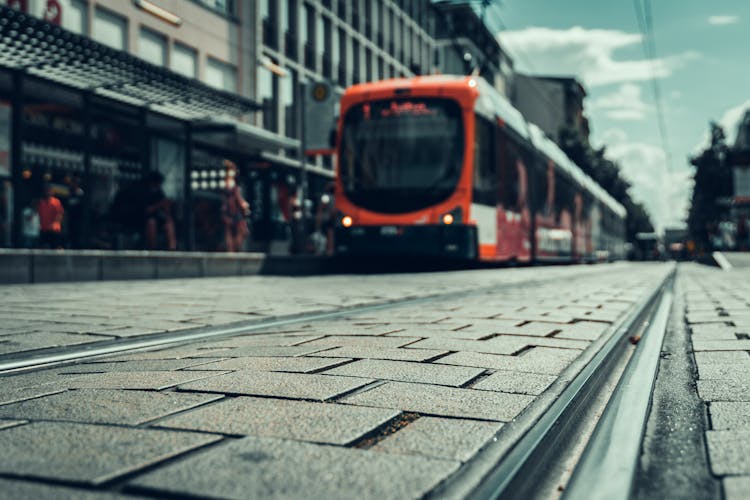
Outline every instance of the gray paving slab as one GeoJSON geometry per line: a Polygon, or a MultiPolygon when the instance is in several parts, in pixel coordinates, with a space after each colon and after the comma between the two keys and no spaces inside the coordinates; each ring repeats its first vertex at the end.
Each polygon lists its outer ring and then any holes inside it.
{"type": "Polygon", "coordinates": [[[106,337],[90,335],[59,333],[37,332],[26,333],[0,336],[0,354],[8,354],[31,350],[84,344],[101,341],[111,337],[106,337]]]}
{"type": "Polygon", "coordinates": [[[496,334],[510,334],[536,336],[546,336],[560,328],[555,323],[531,322],[518,326],[519,321],[513,320],[503,320],[498,319],[494,320],[485,320],[481,322],[472,322],[468,325],[459,331],[463,333],[473,333],[484,337],[496,334]]]}
{"type": "Polygon", "coordinates": [[[431,385],[396,382],[389,382],[385,384],[343,399],[342,402],[350,404],[398,409],[427,415],[477,419],[507,422],[514,418],[529,404],[533,401],[533,397],[523,395],[492,392],[461,388],[455,388],[431,385]]]}
{"type": "Polygon", "coordinates": [[[380,348],[397,348],[420,340],[420,337],[397,337],[375,336],[347,336],[338,335],[334,336],[328,336],[300,344],[305,347],[315,347],[324,348],[350,346],[380,348]]]}
{"type": "Polygon", "coordinates": [[[384,454],[371,451],[267,438],[247,437],[156,470],[133,480],[131,484],[159,494],[189,494],[202,497],[287,499],[292,498],[360,499],[407,498],[420,498],[457,469],[458,462],[413,456],[384,454]],[[213,474],[204,474],[205,470],[211,470],[213,474]]]}
{"type": "Polygon", "coordinates": [[[97,373],[70,376],[69,380],[62,378],[60,383],[71,389],[115,389],[146,390],[162,390],[188,382],[216,376],[218,372],[196,371],[142,371],[140,372],[119,372],[97,373]]]}
{"type": "Polygon", "coordinates": [[[273,437],[303,441],[344,445],[354,441],[394,418],[400,413],[396,410],[361,407],[338,404],[250,397],[236,397],[216,404],[204,407],[163,420],[155,424],[162,427],[205,431],[233,435],[249,435],[265,437],[273,437]]]}
{"type": "Polygon", "coordinates": [[[226,349],[219,351],[214,351],[207,349],[205,353],[197,352],[189,356],[194,358],[213,357],[219,354],[223,357],[245,357],[249,356],[266,357],[300,356],[315,353],[324,349],[326,347],[310,346],[305,345],[297,346],[249,346],[226,349]]]}
{"type": "Polygon", "coordinates": [[[52,395],[7,405],[0,406],[0,418],[25,419],[35,421],[63,421],[87,423],[103,423],[136,425],[220,399],[221,395],[198,394],[128,390],[82,389],[52,395]]]}
{"type": "Polygon", "coordinates": [[[151,429],[141,429],[94,425],[52,422],[37,422],[0,431],[0,473],[23,477],[33,477],[61,481],[73,481],[91,484],[99,484],[175,456],[192,449],[217,441],[221,437],[204,434],[151,429]]]}
{"type": "Polygon", "coordinates": [[[89,363],[82,363],[61,368],[56,371],[61,374],[80,374],[95,373],[118,372],[162,371],[172,371],[195,367],[212,362],[211,360],[203,359],[181,359],[155,360],[147,359],[145,360],[106,362],[102,361],[89,363]]]}
{"type": "Polygon", "coordinates": [[[179,388],[183,390],[229,394],[263,396],[323,401],[351,391],[368,384],[373,380],[348,377],[341,377],[324,375],[244,370],[216,376],[193,382],[182,384],[179,388]]]}
{"type": "Polygon", "coordinates": [[[528,344],[528,338],[522,337],[497,337],[490,340],[466,340],[435,338],[428,338],[412,344],[403,349],[430,349],[444,351],[466,351],[493,354],[498,354],[511,355],[525,348],[528,344]]]}
{"type": "Polygon", "coordinates": [[[383,380],[390,380],[406,382],[415,382],[458,387],[463,385],[484,372],[482,368],[473,368],[412,362],[364,359],[324,371],[325,374],[360,377],[383,380]]]}
{"type": "Polygon", "coordinates": [[[693,339],[693,347],[694,351],[750,351],[750,340],[707,340],[693,339]]]}
{"type": "Polygon", "coordinates": [[[750,356],[740,362],[727,362],[723,363],[709,362],[701,360],[697,362],[698,372],[700,379],[739,379],[750,380],[750,356]]]}
{"type": "Polygon", "coordinates": [[[431,417],[421,417],[389,436],[372,447],[373,450],[401,454],[416,455],[457,460],[464,462],[473,457],[487,442],[493,438],[502,427],[501,423],[431,417]]]}
{"type": "Polygon", "coordinates": [[[731,380],[724,379],[714,380],[697,380],[698,395],[705,401],[750,401],[750,387],[747,383],[747,377],[741,377],[731,380]]]}
{"type": "Polygon", "coordinates": [[[132,498],[134,497],[113,493],[108,493],[101,491],[88,491],[84,489],[78,489],[56,485],[52,485],[20,480],[0,479],[0,490],[4,498],[16,500],[59,500],[63,499],[90,500],[110,500],[132,498]]]}
{"type": "Polygon", "coordinates": [[[750,475],[748,476],[732,477],[728,477],[722,480],[724,490],[724,500],[747,500],[750,496],[750,475]]]}
{"type": "Polygon", "coordinates": [[[426,361],[442,355],[446,354],[447,350],[426,349],[416,348],[378,348],[351,346],[347,346],[320,351],[313,354],[313,356],[320,357],[346,358],[363,359],[376,359],[400,361],[426,361]]]}
{"type": "Polygon", "coordinates": [[[458,352],[441,358],[435,361],[436,364],[449,364],[461,366],[473,366],[493,369],[510,370],[523,372],[556,375],[563,371],[570,363],[579,356],[580,352],[576,350],[541,347],[535,347],[517,356],[511,356],[479,353],[473,352],[458,352]]]}
{"type": "Polygon", "coordinates": [[[585,321],[575,323],[562,325],[558,328],[562,331],[555,334],[553,338],[593,341],[597,339],[606,331],[610,328],[610,325],[606,323],[585,321]]]}
{"type": "Polygon", "coordinates": [[[199,366],[192,367],[191,370],[209,370],[213,371],[236,370],[248,370],[289,372],[307,373],[320,371],[326,368],[335,366],[351,360],[346,359],[330,358],[302,357],[245,357],[243,358],[231,358],[218,361],[212,361],[199,366]]]}
{"type": "Polygon", "coordinates": [[[473,389],[532,395],[538,395],[545,391],[556,379],[556,376],[504,370],[500,370],[473,385],[473,389]]]}
{"type": "Polygon", "coordinates": [[[750,430],[714,430],[706,432],[706,436],[710,462],[712,471],[717,475],[721,476],[726,475],[750,475],[750,441],[750,430]]]}
{"type": "Polygon", "coordinates": [[[712,402],[709,407],[709,411],[711,419],[711,428],[714,430],[750,430],[750,402],[712,402]]]}

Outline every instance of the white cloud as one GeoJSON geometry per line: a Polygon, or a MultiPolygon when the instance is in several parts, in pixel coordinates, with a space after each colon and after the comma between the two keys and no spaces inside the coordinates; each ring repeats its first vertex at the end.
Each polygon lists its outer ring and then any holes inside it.
{"type": "Polygon", "coordinates": [[[697,53],[689,52],[664,58],[657,58],[652,62],[647,59],[627,60],[615,60],[614,55],[617,50],[633,46],[641,43],[642,35],[613,30],[591,29],[576,27],[565,30],[559,30],[541,27],[532,27],[521,30],[500,32],[498,36],[502,45],[514,56],[516,67],[522,71],[533,74],[558,75],[575,75],[581,78],[588,87],[617,83],[642,81],[651,79],[652,75],[658,78],[665,78],[688,61],[697,57],[697,53]]]}
{"type": "Polygon", "coordinates": [[[588,109],[592,111],[601,111],[607,115],[610,119],[617,120],[644,120],[647,112],[651,109],[642,99],[642,90],[640,86],[630,83],[624,83],[617,90],[609,94],[604,95],[589,102],[588,109]]]}
{"type": "Polygon", "coordinates": [[[739,22],[740,18],[734,15],[718,15],[714,16],[710,16],[708,19],[708,23],[712,25],[726,25],[735,24],[739,22]]]}
{"type": "Polygon", "coordinates": [[[643,203],[651,216],[652,221],[658,230],[682,223],[686,217],[693,183],[691,177],[692,173],[688,168],[670,173],[667,169],[664,149],[646,143],[630,141],[626,133],[619,129],[612,129],[604,132],[603,137],[607,145],[606,157],[618,163],[621,167],[621,175],[632,184],[630,193],[634,200],[643,203]]]}
{"type": "MultiPolygon", "coordinates": [[[[738,127],[744,116],[746,111],[750,110],[750,99],[742,103],[725,111],[718,123],[722,126],[726,135],[727,144],[731,145],[735,142],[737,135],[738,127]]],[[[693,151],[694,156],[698,154],[710,145],[710,133],[708,125],[706,123],[706,129],[701,139],[695,147],[693,151]]]]}

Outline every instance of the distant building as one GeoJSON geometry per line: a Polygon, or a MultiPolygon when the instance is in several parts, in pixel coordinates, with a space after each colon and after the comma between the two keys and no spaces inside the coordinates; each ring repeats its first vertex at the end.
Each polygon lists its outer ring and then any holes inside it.
{"type": "Polygon", "coordinates": [[[560,132],[565,128],[571,128],[579,133],[581,138],[587,142],[590,134],[588,119],[584,115],[584,99],[587,95],[584,87],[576,78],[568,77],[545,77],[524,75],[516,73],[513,100],[514,104],[528,120],[538,125],[551,139],[560,144],[560,132]]]}

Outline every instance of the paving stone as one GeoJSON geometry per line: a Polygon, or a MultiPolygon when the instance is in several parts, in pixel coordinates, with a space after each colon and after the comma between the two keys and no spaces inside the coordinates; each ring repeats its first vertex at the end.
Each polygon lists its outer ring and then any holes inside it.
{"type": "Polygon", "coordinates": [[[144,371],[140,372],[119,372],[97,373],[74,376],[67,380],[62,378],[61,383],[71,389],[105,389],[162,390],[188,382],[215,376],[216,372],[182,371],[165,372],[161,371],[144,371]]]}
{"type": "Polygon", "coordinates": [[[277,334],[247,335],[235,337],[229,339],[218,341],[211,341],[210,346],[214,348],[234,348],[252,346],[291,346],[322,337],[319,335],[292,335],[279,333],[277,334]]]}
{"type": "Polygon", "coordinates": [[[508,355],[513,354],[521,350],[528,345],[528,338],[520,337],[497,337],[490,340],[464,340],[433,338],[427,338],[403,348],[408,350],[413,349],[432,349],[446,351],[467,351],[494,354],[503,354],[508,355]]]}
{"type": "Polygon", "coordinates": [[[723,479],[724,495],[724,500],[747,500],[750,496],[750,476],[744,476],[740,477],[728,477],[723,479]]]}
{"type": "Polygon", "coordinates": [[[402,454],[417,455],[466,461],[472,457],[491,439],[497,434],[503,424],[492,422],[484,422],[468,420],[438,418],[433,417],[421,417],[375,445],[371,450],[402,454]]]}
{"type": "Polygon", "coordinates": [[[58,369],[58,373],[63,374],[78,374],[95,373],[118,372],[159,371],[173,371],[187,368],[200,366],[213,361],[209,360],[184,359],[164,360],[150,360],[145,360],[83,363],[58,369]]]}
{"type": "MultiPolygon", "coordinates": [[[[706,361],[697,359],[698,372],[700,379],[742,379],[746,380],[750,379],[750,356],[746,356],[741,362],[722,362],[724,363],[706,361]]],[[[710,353],[715,355],[715,352],[710,353]]]]}
{"type": "Polygon", "coordinates": [[[346,346],[313,353],[315,357],[321,357],[350,358],[361,359],[376,359],[400,361],[425,361],[447,353],[447,350],[442,350],[415,348],[372,348],[368,347],[346,346]]]}
{"type": "Polygon", "coordinates": [[[395,382],[390,382],[364,392],[344,398],[342,402],[350,404],[390,408],[430,415],[470,418],[508,422],[520,413],[534,399],[530,396],[429,385],[395,382]]]}
{"type": "Polygon", "coordinates": [[[65,499],[88,500],[121,500],[125,498],[133,498],[113,493],[108,493],[101,491],[89,491],[82,489],[78,489],[56,485],[51,485],[19,480],[0,479],[0,490],[5,498],[17,500],[56,500],[65,499]]]}
{"type": "Polygon", "coordinates": [[[479,390],[485,390],[521,394],[534,395],[538,395],[545,391],[556,379],[556,376],[536,374],[504,370],[500,370],[475,384],[473,388],[479,390]]]}
{"type": "Polygon", "coordinates": [[[325,372],[327,374],[407,382],[416,382],[459,387],[484,372],[483,369],[434,364],[396,361],[363,359],[358,361],[334,368],[325,372]]]}
{"type": "Polygon", "coordinates": [[[720,379],[722,380],[697,380],[697,387],[699,395],[704,401],[733,401],[737,402],[746,401],[750,401],[750,387],[747,383],[747,377],[742,377],[732,380],[720,379]]]}
{"type": "Polygon", "coordinates": [[[0,431],[0,473],[24,477],[32,477],[63,481],[73,481],[91,484],[100,484],[124,474],[129,473],[190,450],[219,440],[220,437],[203,434],[150,429],[140,429],[81,424],[50,422],[37,422],[0,431]]]}
{"type": "Polygon", "coordinates": [[[323,375],[243,370],[200,380],[181,385],[179,389],[184,390],[230,394],[265,396],[323,401],[351,391],[372,382],[372,380],[347,377],[340,377],[323,375]]]}
{"type": "Polygon", "coordinates": [[[693,339],[693,351],[750,351],[750,340],[707,340],[693,339]]]}
{"type": "Polygon", "coordinates": [[[698,363],[711,364],[740,364],[750,362],[750,356],[747,352],[741,351],[709,351],[707,352],[698,352],[694,353],[695,358],[698,363]]]}
{"type": "Polygon", "coordinates": [[[343,359],[305,357],[246,357],[242,358],[232,358],[219,361],[213,361],[190,369],[195,370],[209,370],[213,371],[236,370],[248,370],[269,371],[292,372],[306,373],[319,371],[334,366],[350,360],[343,359]]]}
{"type": "Polygon", "coordinates": [[[38,349],[78,345],[100,341],[110,337],[61,333],[36,332],[10,335],[0,336],[0,355],[38,349]]]}
{"type": "Polygon", "coordinates": [[[573,360],[579,356],[580,352],[575,350],[540,347],[535,347],[517,356],[510,356],[469,352],[458,352],[441,358],[435,361],[436,364],[448,364],[462,366],[473,366],[494,369],[509,370],[523,372],[556,375],[563,371],[573,360]]]}
{"type": "Polygon", "coordinates": [[[554,338],[593,341],[599,338],[610,326],[605,323],[585,321],[575,323],[560,325],[560,332],[554,335],[554,338]]]}
{"type": "Polygon", "coordinates": [[[717,475],[746,475],[750,474],[750,461],[746,458],[750,457],[750,430],[738,431],[733,430],[729,431],[715,430],[717,431],[707,431],[706,434],[710,463],[712,471],[717,475]]]}
{"type": "Polygon", "coordinates": [[[382,348],[397,348],[420,340],[420,337],[394,337],[372,336],[327,336],[319,339],[304,343],[302,347],[315,347],[324,348],[348,346],[382,348]]]}
{"type": "Polygon", "coordinates": [[[103,423],[136,425],[213,401],[222,398],[217,395],[195,394],[168,392],[163,393],[148,391],[92,389],[70,391],[8,405],[0,406],[0,418],[12,418],[34,420],[56,420],[86,423],[103,423]]]}
{"type": "Polygon", "coordinates": [[[426,338],[462,339],[467,340],[478,340],[486,336],[483,332],[475,331],[466,331],[462,329],[457,330],[445,329],[438,330],[430,328],[407,328],[405,329],[392,332],[385,334],[389,337],[404,337],[411,338],[418,337],[419,339],[426,338]]]}
{"type": "Polygon", "coordinates": [[[390,455],[367,450],[353,449],[268,438],[248,437],[187,458],[134,479],[131,484],[152,491],[161,496],[165,493],[177,495],[188,494],[201,497],[286,499],[290,498],[363,499],[404,498],[420,498],[457,469],[458,462],[403,455],[390,455]],[[211,470],[212,474],[205,474],[205,470],[211,470]]]}
{"type": "MultiPolygon", "coordinates": [[[[320,351],[325,347],[309,346],[305,345],[297,346],[264,346],[249,346],[223,350],[219,351],[222,357],[245,357],[249,356],[264,357],[302,356],[320,351]]],[[[205,353],[197,352],[189,356],[194,358],[211,357],[215,357],[219,352],[208,349],[205,353]]]]}
{"type": "Polygon", "coordinates": [[[249,397],[237,397],[220,403],[204,407],[160,421],[157,425],[161,427],[188,429],[235,435],[250,435],[266,437],[274,437],[304,441],[345,445],[359,438],[397,416],[399,412],[394,410],[353,406],[337,404],[249,397]]]}
{"type": "Polygon", "coordinates": [[[709,409],[711,420],[712,430],[750,430],[750,402],[711,402],[709,409]]]}

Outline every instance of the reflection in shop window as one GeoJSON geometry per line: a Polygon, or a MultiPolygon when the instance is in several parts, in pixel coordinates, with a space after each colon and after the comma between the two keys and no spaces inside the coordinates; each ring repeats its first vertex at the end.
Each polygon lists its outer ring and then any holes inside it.
{"type": "Polygon", "coordinates": [[[100,8],[96,8],[93,26],[93,38],[97,41],[116,49],[123,50],[127,50],[127,19],[100,8]]]}

